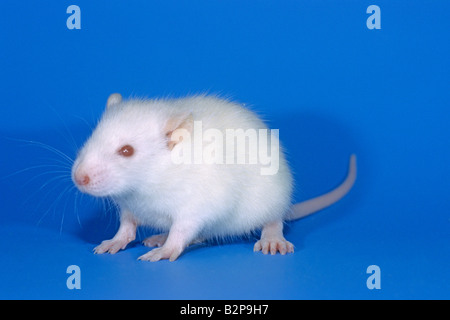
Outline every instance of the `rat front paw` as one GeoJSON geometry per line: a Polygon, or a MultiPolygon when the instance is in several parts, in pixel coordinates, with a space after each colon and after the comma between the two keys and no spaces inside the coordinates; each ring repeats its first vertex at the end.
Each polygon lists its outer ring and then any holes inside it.
{"type": "Polygon", "coordinates": [[[114,239],[104,241],[93,250],[95,254],[102,254],[107,252],[111,254],[114,254],[121,250],[125,249],[129,242],[130,242],[134,239],[116,239],[112,238],[114,239]]]}
{"type": "Polygon", "coordinates": [[[143,255],[138,258],[138,260],[155,262],[160,260],[163,259],[169,259],[169,261],[173,261],[177,259],[181,253],[183,249],[171,248],[163,246],[159,248],[156,248],[143,255]]]}
{"type": "Polygon", "coordinates": [[[287,253],[292,253],[294,252],[294,248],[293,244],[283,238],[266,239],[262,238],[261,240],[257,241],[255,245],[254,246],[254,251],[262,251],[263,254],[268,254],[270,251],[271,255],[275,255],[278,252],[283,255],[287,253]]]}

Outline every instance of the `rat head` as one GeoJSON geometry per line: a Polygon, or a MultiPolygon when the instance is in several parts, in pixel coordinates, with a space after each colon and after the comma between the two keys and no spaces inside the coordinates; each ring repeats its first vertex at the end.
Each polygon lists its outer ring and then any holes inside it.
{"type": "Polygon", "coordinates": [[[106,109],[96,128],[77,156],[72,168],[72,179],[80,191],[99,197],[110,196],[118,196],[133,191],[136,187],[148,182],[156,184],[163,179],[164,171],[170,167],[171,162],[170,153],[177,141],[171,141],[170,137],[173,132],[179,128],[189,128],[192,121],[192,114],[171,109],[164,101],[155,101],[135,100],[123,101],[121,94],[112,94],[108,99],[106,109]]]}

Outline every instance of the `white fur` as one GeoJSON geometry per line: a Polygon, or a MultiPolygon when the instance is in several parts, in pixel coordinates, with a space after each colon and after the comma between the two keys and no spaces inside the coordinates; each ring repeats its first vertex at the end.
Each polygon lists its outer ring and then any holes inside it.
{"type": "MultiPolygon", "coordinates": [[[[275,231],[264,234],[277,235],[275,240],[266,241],[266,247],[257,245],[254,250],[261,250],[265,253],[274,249],[283,253],[294,251],[292,245],[283,239],[279,226],[272,223],[295,217],[291,214],[292,177],[282,152],[280,152],[279,169],[276,175],[260,175],[260,164],[229,165],[219,164],[176,164],[171,161],[171,153],[182,147],[183,141],[177,144],[173,150],[168,149],[165,128],[172,118],[192,116],[193,120],[201,120],[204,130],[212,128],[224,131],[228,129],[267,129],[266,125],[252,112],[236,103],[210,96],[197,96],[179,99],[143,100],[132,99],[124,102],[119,94],[113,94],[108,101],[108,107],[95,130],[78,155],[72,170],[73,179],[85,175],[89,175],[89,185],[77,185],[81,191],[97,196],[112,198],[129,217],[122,222],[127,228],[127,239],[134,239],[129,232],[136,225],[145,225],[170,232],[166,244],[144,255],[141,259],[154,261],[165,258],[176,259],[187,245],[197,239],[214,238],[247,234],[255,230],[271,225],[275,231]],[[132,145],[135,151],[132,157],[126,158],[116,154],[119,148],[127,144],[132,145]],[[288,245],[280,245],[280,241],[288,245]]],[[[113,253],[111,239],[95,249],[97,253],[107,252],[113,253]]],[[[122,236],[119,242],[121,248],[126,242],[122,236]]]]}

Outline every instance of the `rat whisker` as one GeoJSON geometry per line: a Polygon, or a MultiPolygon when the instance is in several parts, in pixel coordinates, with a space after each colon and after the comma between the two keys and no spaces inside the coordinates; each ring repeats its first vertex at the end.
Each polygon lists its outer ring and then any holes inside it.
{"type": "Polygon", "coordinates": [[[72,133],[69,129],[67,124],[65,120],[64,119],[54,107],[48,102],[46,102],[47,106],[48,107],[55,113],[60,120],[61,123],[63,124],[65,131],[64,137],[66,141],[70,144],[71,144],[75,151],[76,150],[77,150],[79,146],[78,146],[72,133]]]}
{"type": "Polygon", "coordinates": [[[59,158],[40,158],[36,160],[44,161],[44,163],[48,163],[53,166],[57,166],[58,165],[62,168],[68,169],[68,171],[71,171],[72,167],[72,163],[67,162],[66,160],[64,161],[59,158]]]}
{"type": "MultiPolygon", "coordinates": [[[[71,186],[66,186],[56,199],[54,199],[50,205],[41,217],[37,222],[37,226],[39,226],[44,219],[52,209],[56,210],[56,207],[61,198],[64,194],[70,187],[71,186]]],[[[52,189],[47,192],[45,196],[41,199],[40,203],[36,206],[36,210],[37,210],[42,207],[42,204],[48,199],[49,195],[53,193],[56,189],[60,188],[61,182],[60,180],[60,182],[54,185],[52,189]]],[[[57,214],[56,213],[54,210],[54,214],[57,214]]]]}
{"type": "MultiPolygon", "coordinates": [[[[23,207],[28,204],[29,201],[33,198],[51,183],[55,182],[53,181],[58,181],[55,186],[54,185],[52,189],[48,190],[47,195],[42,198],[40,204],[36,207],[39,207],[42,202],[47,198],[49,193],[53,192],[55,190],[63,183],[67,182],[68,180],[66,176],[59,175],[51,178],[41,185],[40,187],[30,194],[29,194],[27,198],[23,201],[21,206],[23,207]]],[[[28,181],[25,185],[31,181],[28,181]]]]}
{"type": "Polygon", "coordinates": [[[91,123],[90,123],[84,118],[78,115],[72,115],[75,117],[83,121],[84,123],[84,125],[85,123],[91,132],[92,130],[93,132],[94,128],[91,123]]]}
{"type": "MultiPolygon", "coordinates": [[[[29,172],[27,171],[43,168],[64,168],[63,166],[59,165],[48,164],[45,164],[41,165],[37,165],[33,166],[18,170],[14,172],[0,178],[1,179],[7,179],[11,177],[15,176],[22,173],[29,172]]],[[[47,173],[51,173],[54,171],[51,171],[47,173]]],[[[63,171],[58,171],[61,172],[63,171]]]]}
{"type": "Polygon", "coordinates": [[[24,143],[35,146],[41,147],[57,155],[63,159],[64,159],[70,163],[74,163],[74,159],[73,159],[65,153],[58,149],[52,146],[42,142],[38,141],[29,140],[16,138],[8,138],[8,139],[24,143]]]}
{"type": "MultiPolygon", "coordinates": [[[[81,229],[82,228],[84,227],[82,226],[79,214],[78,205],[79,195],[82,193],[78,192],[75,192],[74,203],[74,212],[76,216],[78,223],[81,229]]],[[[77,188],[73,185],[71,189],[70,188],[69,192],[77,188]]]]}
{"type": "MultiPolygon", "coordinates": [[[[67,207],[69,201],[68,200],[70,199],[66,199],[66,201],[64,207],[62,211],[62,215],[60,227],[60,234],[62,234],[64,220],[67,207]]],[[[61,192],[59,199],[61,199],[63,194],[65,194],[73,190],[73,186],[71,185],[67,187],[66,187],[63,192],[61,192]]],[[[56,210],[56,205],[55,208],[56,210]]]]}

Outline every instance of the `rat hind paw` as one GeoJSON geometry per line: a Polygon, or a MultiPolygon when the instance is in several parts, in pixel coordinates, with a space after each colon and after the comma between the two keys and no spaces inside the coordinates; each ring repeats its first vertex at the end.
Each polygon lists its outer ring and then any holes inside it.
{"type": "Polygon", "coordinates": [[[256,252],[261,250],[263,254],[267,254],[270,252],[271,255],[275,255],[278,252],[283,255],[287,253],[292,253],[294,252],[294,248],[293,244],[283,238],[282,239],[278,238],[274,239],[266,239],[262,238],[262,239],[256,242],[254,246],[254,251],[256,252]]]}
{"type": "Polygon", "coordinates": [[[145,239],[143,242],[144,245],[148,247],[162,247],[167,239],[168,235],[168,233],[164,233],[166,234],[162,234],[154,235],[145,239]]]}

